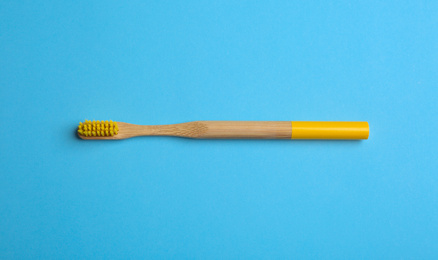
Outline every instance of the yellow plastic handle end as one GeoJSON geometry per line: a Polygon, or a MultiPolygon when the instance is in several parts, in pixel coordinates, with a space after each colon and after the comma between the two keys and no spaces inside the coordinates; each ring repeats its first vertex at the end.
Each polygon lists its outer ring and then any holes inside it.
{"type": "Polygon", "coordinates": [[[368,122],[334,122],[327,121],[323,122],[317,121],[292,121],[292,139],[368,139],[369,135],[369,126],[368,122]]]}

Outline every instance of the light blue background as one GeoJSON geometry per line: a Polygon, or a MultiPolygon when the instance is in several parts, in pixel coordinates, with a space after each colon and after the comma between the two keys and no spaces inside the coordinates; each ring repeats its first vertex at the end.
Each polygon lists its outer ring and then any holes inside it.
{"type": "Polygon", "coordinates": [[[253,1],[9,1],[0,2],[0,117],[1,121],[0,228],[0,259],[53,258],[191,258],[200,259],[285,258],[304,259],[438,259],[437,99],[438,89],[438,1],[365,1],[359,4],[348,1],[271,1],[264,3],[253,1]],[[79,140],[74,133],[78,122],[86,119],[108,119],[143,124],[176,123],[197,120],[346,120],[369,121],[371,137],[366,141],[292,141],[196,140],[172,138],[138,138],[115,142],[79,140]]]}

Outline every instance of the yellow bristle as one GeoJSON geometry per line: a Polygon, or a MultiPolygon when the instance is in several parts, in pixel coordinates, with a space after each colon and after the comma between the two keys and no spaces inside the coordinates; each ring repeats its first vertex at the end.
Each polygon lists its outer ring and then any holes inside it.
{"type": "Polygon", "coordinates": [[[104,137],[105,136],[113,136],[118,134],[119,130],[118,123],[112,120],[90,120],[86,119],[85,121],[81,122],[79,122],[78,129],[77,131],[80,135],[89,137],[98,136],[104,137]]]}

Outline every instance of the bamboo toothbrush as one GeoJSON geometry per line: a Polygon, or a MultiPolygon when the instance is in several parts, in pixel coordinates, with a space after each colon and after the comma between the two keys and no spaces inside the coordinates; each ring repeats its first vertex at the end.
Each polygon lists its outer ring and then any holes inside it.
{"type": "Polygon", "coordinates": [[[80,138],[90,140],[110,140],[123,139],[140,136],[171,136],[204,139],[368,139],[369,133],[369,126],[367,122],[347,122],[293,121],[197,121],[177,124],[163,125],[137,125],[128,123],[108,121],[94,121],[85,120],[85,123],[80,122],[78,128],[78,134],[80,138]]]}

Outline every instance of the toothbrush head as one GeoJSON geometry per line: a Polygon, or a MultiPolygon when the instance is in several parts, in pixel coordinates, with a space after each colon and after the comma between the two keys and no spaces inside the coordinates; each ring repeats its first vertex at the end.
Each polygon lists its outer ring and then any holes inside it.
{"type": "Polygon", "coordinates": [[[119,130],[119,126],[118,126],[117,122],[113,122],[112,120],[108,121],[109,120],[103,121],[95,120],[91,121],[86,119],[84,123],[80,122],[77,130],[78,134],[81,138],[84,137],[112,137],[118,134],[119,130]]]}

